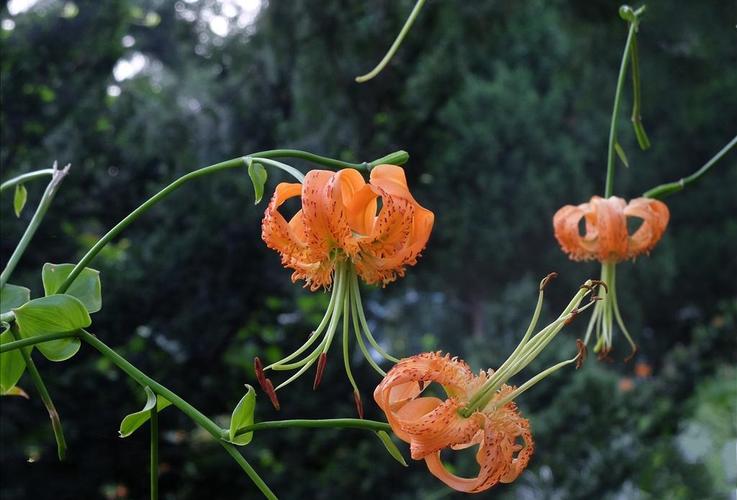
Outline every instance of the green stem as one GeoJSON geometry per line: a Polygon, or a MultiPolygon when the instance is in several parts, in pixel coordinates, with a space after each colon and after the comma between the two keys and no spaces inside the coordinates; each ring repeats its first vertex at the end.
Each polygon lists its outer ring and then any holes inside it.
{"type": "Polygon", "coordinates": [[[79,334],[75,331],[71,331],[67,332],[62,332],[40,335],[29,338],[26,338],[10,342],[0,345],[0,354],[9,351],[37,344],[65,338],[74,337],[79,334]]]}
{"type": "Polygon", "coordinates": [[[85,330],[80,330],[79,334],[81,339],[94,348],[142,386],[147,386],[154,392],[164,397],[191,419],[215,438],[237,462],[243,469],[263,494],[270,499],[277,499],[274,494],[233,445],[222,441],[224,430],[202,413],[179,396],[141,371],[96,337],[85,330]]]}
{"type": "Polygon", "coordinates": [[[685,186],[698,180],[704,175],[724,156],[737,144],[737,135],[727,144],[720,151],[698,170],[689,176],[681,179],[678,181],[659,185],[645,192],[643,196],[647,198],[661,198],[682,190],[685,186]]]}
{"type": "Polygon", "coordinates": [[[363,83],[373,78],[379,74],[393,57],[407,34],[411,28],[416,18],[421,10],[425,0],[417,0],[417,1],[414,7],[400,32],[386,54],[373,70],[366,74],[356,77],[355,81],[359,83],[363,83]]]}
{"type": "Polygon", "coordinates": [[[154,405],[150,412],[150,496],[151,500],[158,500],[158,417],[158,412],[157,405],[154,405]]]}
{"type": "MultiPolygon", "coordinates": [[[[63,460],[65,456],[67,448],[59,415],[48,391],[39,372],[34,363],[31,356],[31,349],[26,348],[22,348],[21,353],[23,357],[30,376],[49,415],[57,445],[58,459],[63,460]]],[[[19,331],[16,323],[10,323],[10,330],[11,334],[17,342],[19,335],[19,331]]],[[[12,344],[10,343],[5,346],[12,344]]]]}
{"type": "Polygon", "coordinates": [[[62,169],[53,169],[52,178],[47,187],[38,206],[21,239],[16,247],[7,264],[0,275],[0,288],[6,284],[42,221],[62,181],[69,171],[69,166],[62,169]]]}
{"type": "Polygon", "coordinates": [[[44,177],[48,175],[53,175],[55,171],[52,167],[52,169],[43,169],[31,172],[26,173],[10,179],[0,184],[0,192],[1,192],[14,187],[17,185],[22,184],[29,181],[44,177]]]}
{"type": "Polygon", "coordinates": [[[382,422],[362,419],[348,418],[338,418],[336,419],[302,419],[271,421],[261,422],[239,428],[236,433],[236,436],[253,431],[290,428],[349,428],[362,429],[374,431],[384,430],[390,432],[391,428],[389,424],[382,422]]]}
{"type": "Polygon", "coordinates": [[[81,272],[104,247],[134,221],[156,204],[165,198],[182,185],[191,180],[223,170],[238,167],[244,165],[243,156],[230,160],[202,168],[182,176],[154,195],[128,215],[105,234],[82,258],[73,269],[58,289],[57,293],[65,293],[69,287],[81,272]]]}
{"type": "MultiPolygon", "coordinates": [[[[117,236],[134,221],[160,201],[187,182],[219,171],[237,167],[244,165],[246,156],[236,158],[202,168],[184,175],[176,180],[154,195],[137,208],[111,229],[87,252],[73,269],[56,293],[64,293],[74,281],[79,274],[106,245],[117,236]]],[[[368,171],[376,165],[390,160],[400,165],[408,160],[408,154],[403,151],[398,151],[374,161],[366,163],[354,163],[344,162],[302,151],[287,149],[278,149],[258,152],[247,156],[256,159],[271,159],[281,157],[297,158],[323,165],[339,168],[353,168],[368,171]]],[[[298,171],[289,167],[289,172],[293,174],[298,171]]],[[[285,164],[275,165],[282,169],[285,164]]]]}
{"type": "Polygon", "coordinates": [[[628,35],[626,41],[619,72],[616,88],[609,135],[607,163],[607,171],[604,198],[607,198],[613,195],[613,187],[615,164],[615,154],[616,130],[621,101],[621,96],[625,78],[627,66],[629,61],[630,49],[637,27],[635,22],[630,22],[628,35]]]}

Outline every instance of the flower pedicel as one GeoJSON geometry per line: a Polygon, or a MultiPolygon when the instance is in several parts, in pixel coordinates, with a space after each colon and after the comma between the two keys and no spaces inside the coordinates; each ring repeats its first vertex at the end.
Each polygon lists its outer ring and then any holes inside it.
{"type": "Polygon", "coordinates": [[[364,338],[385,358],[395,362],[395,358],[385,352],[373,337],[363,312],[358,281],[384,286],[404,275],[407,266],[414,265],[427,243],[434,221],[434,214],[418,204],[409,191],[403,168],[393,165],[378,165],[371,170],[369,183],[356,169],[344,169],[339,171],[313,170],[307,173],[303,183],[282,183],[278,185],[263,218],[262,237],[268,247],[279,252],[284,266],[293,270],[292,281],[303,280],[312,291],[322,288],[331,290],[331,298],[323,319],[304,345],[281,360],[264,367],[259,358],[255,358],[255,371],[260,384],[276,408],[280,407],[275,392],[295,380],[317,362],[317,366],[313,389],[318,386],[325,368],[326,356],[338,328],[342,326],[344,363],[346,372],[353,389],[359,416],[363,414],[359,391],[352,374],[349,362],[349,333],[352,326],[359,347],[372,367],[383,376],[384,372],[370,356],[364,338]],[[301,209],[287,222],[278,209],[287,199],[301,197],[301,209]],[[297,371],[275,388],[265,375],[266,370],[297,371]],[[304,355],[320,338],[318,345],[308,354],[304,355]]]}

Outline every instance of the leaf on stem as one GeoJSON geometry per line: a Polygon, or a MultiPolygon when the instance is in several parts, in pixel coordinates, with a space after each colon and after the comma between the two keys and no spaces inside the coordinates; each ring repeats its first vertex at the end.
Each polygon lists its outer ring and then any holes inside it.
{"type": "Polygon", "coordinates": [[[254,388],[246,383],[247,392],[239,402],[232,413],[229,429],[229,437],[228,441],[236,445],[242,446],[250,443],[253,437],[252,431],[237,435],[236,434],[240,428],[254,424],[255,402],[256,397],[254,388]]]}
{"type": "MultiPolygon", "coordinates": [[[[91,268],[84,268],[71,284],[65,293],[79,299],[85,307],[89,313],[95,313],[102,309],[100,272],[91,268]]],[[[60,264],[45,263],[42,270],[42,278],[45,295],[47,296],[55,294],[76,265],[68,263],[60,264]]]]}
{"type": "Polygon", "coordinates": [[[27,199],[27,190],[23,184],[17,184],[15,188],[14,195],[14,210],[16,217],[20,217],[22,211],[26,203],[27,199]]]}
{"type": "MultiPolygon", "coordinates": [[[[43,334],[73,331],[88,327],[91,323],[90,316],[82,302],[73,296],[62,294],[58,294],[32,300],[13,310],[16,318],[16,323],[20,331],[21,337],[28,338],[43,334]]],[[[42,343],[37,345],[40,352],[48,359],[52,361],[63,361],[73,356],[80,349],[80,341],[76,336],[42,343]]]]}
{"type": "Polygon", "coordinates": [[[386,431],[380,430],[375,432],[376,434],[386,449],[393,458],[402,465],[406,467],[408,466],[403,456],[386,431]]]}
{"type": "Polygon", "coordinates": [[[249,159],[248,164],[248,174],[253,184],[255,199],[254,204],[258,204],[261,200],[263,196],[264,188],[267,178],[267,172],[263,165],[255,161],[249,159]]]}
{"type": "Polygon", "coordinates": [[[124,438],[128,437],[146,422],[150,419],[150,412],[156,405],[157,413],[161,411],[172,404],[172,403],[160,395],[158,397],[147,385],[144,387],[147,397],[147,401],[143,409],[137,412],[127,415],[121,422],[119,433],[119,437],[124,438]]]}
{"type": "Polygon", "coordinates": [[[615,142],[614,147],[617,154],[620,160],[621,160],[625,167],[629,168],[629,163],[626,155],[624,150],[621,145],[617,142],[615,142]]]}
{"type": "Polygon", "coordinates": [[[0,291],[0,313],[4,313],[8,312],[12,309],[19,307],[30,300],[30,290],[24,287],[10,284],[5,284],[0,291]]]}
{"type": "MultiPolygon", "coordinates": [[[[20,395],[13,392],[16,388],[15,385],[21,377],[27,366],[19,349],[15,349],[0,354],[0,395],[20,395]]],[[[0,345],[11,342],[15,340],[11,332],[6,329],[0,336],[0,345]]]]}

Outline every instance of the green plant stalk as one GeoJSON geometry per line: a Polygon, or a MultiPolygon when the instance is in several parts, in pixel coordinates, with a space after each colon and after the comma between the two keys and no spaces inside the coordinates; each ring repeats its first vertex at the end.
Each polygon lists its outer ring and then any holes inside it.
{"type": "Polygon", "coordinates": [[[157,405],[154,405],[150,412],[150,496],[151,500],[158,500],[158,412],[157,405]]]}
{"type": "MultiPolygon", "coordinates": [[[[73,269],[56,293],[64,293],[74,281],[81,272],[103,248],[133,222],[155,205],[181,186],[189,181],[227,169],[244,166],[246,155],[202,168],[189,173],[177,179],[147,200],[112,228],[91,248],[86,253],[73,269]]],[[[393,161],[397,164],[401,164],[407,161],[409,155],[403,151],[398,151],[374,161],[360,164],[344,162],[302,151],[286,149],[278,149],[259,152],[249,155],[253,159],[265,159],[283,157],[297,158],[327,166],[339,168],[355,168],[361,170],[368,171],[378,164],[389,161],[393,161]]]]}
{"type": "Polygon", "coordinates": [[[613,193],[613,187],[615,164],[615,156],[616,130],[621,102],[621,96],[625,79],[627,66],[630,58],[630,51],[633,39],[637,28],[636,23],[630,21],[628,34],[625,45],[616,86],[614,102],[611,120],[608,148],[607,163],[607,170],[604,197],[609,198],[613,193]]]}
{"type": "Polygon", "coordinates": [[[389,62],[396,52],[409,31],[422,8],[426,0],[417,0],[417,1],[414,7],[400,32],[385,55],[375,68],[368,73],[355,78],[355,81],[359,83],[363,83],[373,78],[379,74],[389,62]]]}
{"type": "MultiPolygon", "coordinates": [[[[336,419],[298,419],[260,422],[239,428],[236,432],[236,436],[253,431],[292,428],[350,428],[376,431],[383,430],[391,433],[391,428],[389,424],[382,422],[362,419],[350,418],[338,418],[336,419]]],[[[227,436],[227,431],[223,430],[223,436],[227,436]]]]}
{"type": "Polygon", "coordinates": [[[723,147],[720,151],[698,170],[692,174],[675,182],[672,182],[659,185],[645,192],[643,196],[647,198],[663,198],[682,190],[688,185],[697,181],[704,175],[723,157],[737,144],[737,135],[730,142],[723,147]]]}
{"type": "MultiPolygon", "coordinates": [[[[37,344],[65,338],[74,337],[78,336],[77,331],[71,331],[67,332],[60,332],[35,336],[30,338],[26,338],[10,342],[0,345],[0,354],[13,350],[37,344]]],[[[10,316],[7,316],[1,321],[10,322],[14,321],[14,316],[11,311],[10,316]]]]}
{"type": "Polygon", "coordinates": [[[45,190],[38,206],[21,239],[9,259],[7,264],[0,275],[0,288],[6,284],[41,223],[61,183],[69,170],[69,166],[62,169],[52,169],[52,178],[45,190]]]}
{"type": "Polygon", "coordinates": [[[43,169],[35,171],[29,172],[10,179],[0,184],[0,192],[1,192],[14,187],[17,185],[26,183],[26,182],[54,174],[54,169],[43,169]]]}
{"type": "Polygon", "coordinates": [[[137,368],[95,336],[84,330],[79,330],[79,335],[82,340],[97,350],[124,372],[142,386],[148,386],[153,392],[162,396],[168,400],[181,411],[215,438],[238,463],[266,498],[273,499],[277,498],[257,473],[233,445],[222,440],[224,430],[198,410],[175,393],[148,376],[137,368]]]}
{"type": "MultiPolygon", "coordinates": [[[[67,448],[59,415],[48,391],[31,357],[31,350],[27,348],[22,348],[21,353],[25,361],[29,376],[31,377],[42,401],[49,414],[57,446],[58,456],[59,460],[63,460],[65,456],[67,448]]],[[[19,336],[19,332],[17,324],[11,322],[10,327],[11,336],[17,340],[19,336]]]]}

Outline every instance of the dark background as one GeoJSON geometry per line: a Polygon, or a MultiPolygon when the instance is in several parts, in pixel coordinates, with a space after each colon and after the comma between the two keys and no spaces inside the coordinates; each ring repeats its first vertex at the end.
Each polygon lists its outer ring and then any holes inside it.
{"type": "MultiPolygon", "coordinates": [[[[368,161],[400,148],[412,154],[406,170],[416,199],[436,213],[436,225],[425,255],[404,279],[382,290],[367,288],[363,292],[375,333],[398,356],[439,349],[462,356],[476,369],[498,366],[522,335],[533,308],[538,280],[554,269],[562,274],[549,288],[544,321],[556,314],[584,279],[598,276],[598,265],[569,263],[552,236],[551,218],[557,208],[602,193],[612,98],[627,29],[613,1],[429,1],[391,65],[376,79],[360,86],[352,80],[380,60],[413,5],[413,1],[271,0],[251,20],[236,2],[150,0],[40,1],[22,13],[14,3],[2,8],[2,179],[59,162],[73,168],[12,280],[41,294],[40,267],[45,262],[75,262],[106,230],[171,180],[195,168],[262,149],[295,147],[351,161],[368,161]],[[142,65],[137,73],[122,74],[121,61],[142,65]]],[[[620,305],[653,376],[636,377],[621,335],[615,336],[616,362],[562,370],[517,401],[533,427],[537,451],[527,471],[513,484],[496,487],[486,498],[735,498],[737,425],[737,285],[737,171],[734,151],[698,184],[670,198],[671,226],[651,256],[618,266],[620,305]]],[[[92,331],[138,366],[210,415],[225,419],[254,378],[250,367],[255,354],[272,361],[297,346],[319,319],[328,296],[300,289],[259,238],[263,203],[254,209],[252,189],[244,168],[195,181],[146,214],[94,261],[103,278],[103,310],[95,315],[92,331]]],[[[675,2],[650,0],[639,35],[645,125],[654,146],[642,153],[628,123],[632,94],[627,80],[619,135],[631,168],[618,168],[614,192],[629,199],[658,184],[690,174],[734,136],[737,122],[737,14],[734,1],[675,2]]],[[[4,398],[0,404],[0,496],[5,499],[147,498],[147,432],[122,440],[116,434],[122,416],[143,406],[142,390],[84,345],[77,357],[57,365],[35,357],[61,414],[69,446],[68,460],[59,464],[47,416],[26,375],[19,383],[33,399],[4,398]]],[[[290,430],[259,432],[243,453],[282,498],[459,498],[428,473],[422,461],[401,468],[365,430],[290,430]]],[[[174,409],[161,413],[162,499],[256,498],[255,487],[217,444],[174,409]]],[[[320,389],[313,393],[308,375],[281,393],[282,411],[277,413],[260,394],[256,419],[354,417],[352,395],[335,348],[320,389]]],[[[12,213],[12,194],[2,196],[2,258],[6,262],[38,202],[44,182],[29,183],[29,205],[19,221],[12,213]]],[[[582,319],[566,329],[525,374],[529,375],[571,354],[587,323],[582,319]]],[[[353,362],[369,418],[383,418],[369,397],[378,379],[359,355],[353,362]]],[[[457,462],[459,472],[471,473],[472,455],[457,462]]],[[[267,197],[280,177],[270,171],[267,197]]]]}

